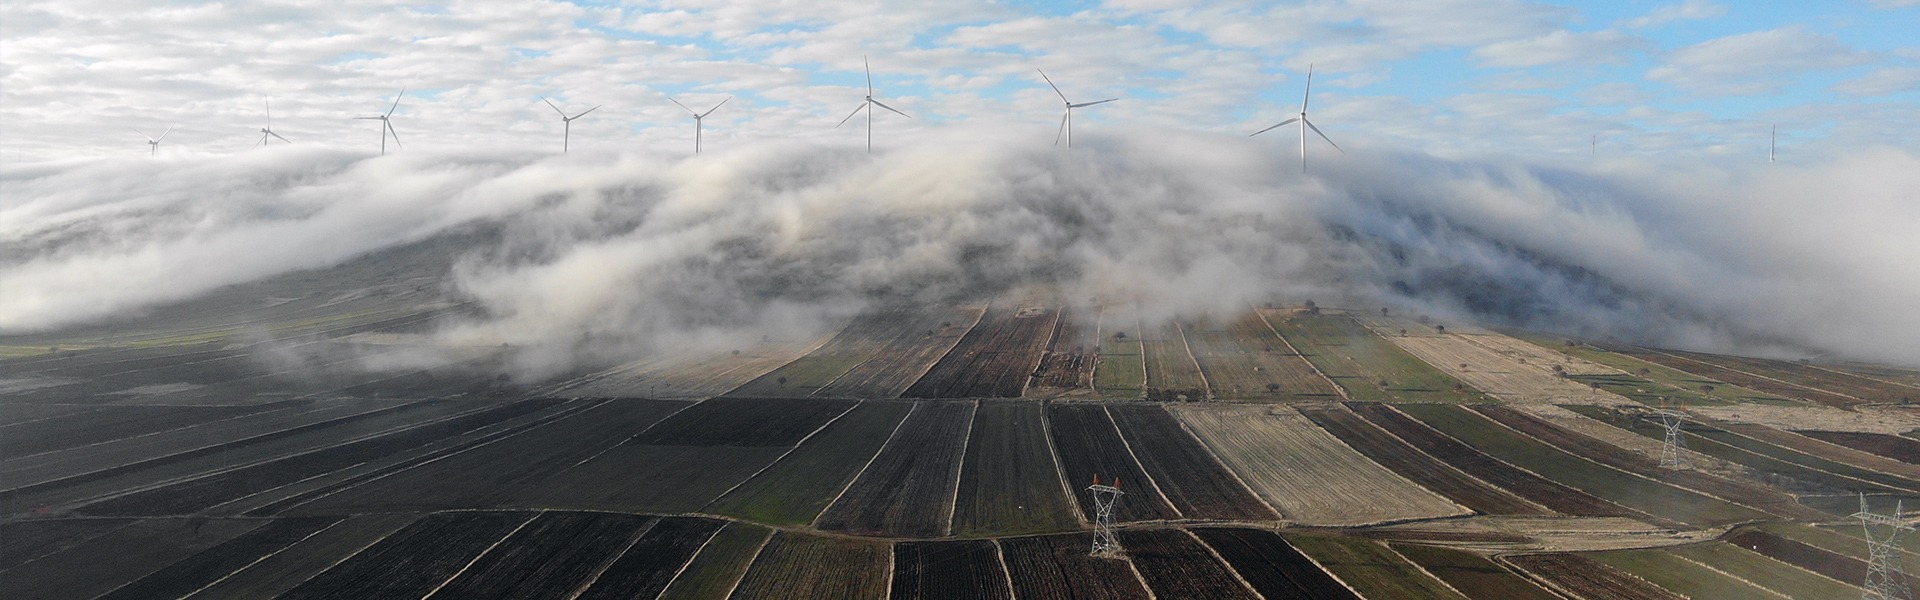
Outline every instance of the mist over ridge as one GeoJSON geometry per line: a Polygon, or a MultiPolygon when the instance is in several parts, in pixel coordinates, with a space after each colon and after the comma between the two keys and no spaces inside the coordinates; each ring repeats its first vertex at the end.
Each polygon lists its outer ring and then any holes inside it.
{"type": "Polygon", "coordinates": [[[151,307],[210,294],[225,286],[335,264],[406,244],[462,244],[440,283],[448,298],[469,301],[484,316],[452,323],[436,334],[445,344],[513,346],[519,369],[537,376],[571,366],[670,351],[676,346],[809,331],[878,302],[983,302],[1045,288],[1071,304],[1136,304],[1149,319],[1225,313],[1254,302],[1314,300],[1328,306],[1376,307],[1680,347],[1793,356],[1819,354],[1920,364],[1920,245],[1911,228],[1920,221],[1920,158],[1889,148],[1866,149],[1813,166],[1610,161],[1575,168],[1498,159],[1444,158],[1406,151],[1314,155],[1304,178],[1291,148],[1221,135],[1157,131],[1106,137],[1084,133],[1086,146],[1070,153],[990,132],[954,132],[870,156],[858,148],[794,142],[708,153],[696,159],[654,154],[402,153],[386,156],[299,146],[219,157],[191,156],[10,165],[0,182],[0,334],[26,333],[123,318],[151,307]]]}

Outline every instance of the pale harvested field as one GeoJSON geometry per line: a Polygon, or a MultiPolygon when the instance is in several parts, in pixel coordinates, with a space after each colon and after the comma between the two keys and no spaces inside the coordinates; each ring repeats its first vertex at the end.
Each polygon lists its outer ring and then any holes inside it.
{"type": "Polygon", "coordinates": [[[1920,428],[1920,409],[1894,406],[1855,406],[1851,410],[1820,406],[1790,407],[1748,404],[1739,406],[1689,407],[1689,411],[1714,419],[1742,423],[1751,423],[1785,429],[1870,432],[1897,435],[1920,428]]]}
{"type": "Polygon", "coordinates": [[[1725,532],[1724,528],[1682,531],[1678,532],[1625,517],[1550,517],[1495,515],[1480,516],[1390,525],[1364,530],[1366,536],[1394,539],[1420,539],[1424,543],[1489,551],[1518,552],[1557,551],[1592,551],[1676,545],[1710,540],[1725,532]],[[1478,541],[1471,539],[1475,535],[1486,535],[1488,540],[1478,541]],[[1438,539],[1449,535],[1458,536],[1455,540],[1438,539]]]}
{"type": "Polygon", "coordinates": [[[645,359],[608,371],[583,382],[565,387],[561,392],[571,396],[598,397],[703,398],[721,395],[803,356],[825,343],[834,333],[830,332],[811,339],[767,342],[734,350],[718,350],[699,356],[662,356],[645,359]]]}
{"type": "Polygon", "coordinates": [[[1342,526],[1463,515],[1471,512],[1369,460],[1292,409],[1239,405],[1174,405],[1172,410],[1210,449],[1251,488],[1289,520],[1305,524],[1342,526]]]}
{"type": "MultiPolygon", "coordinates": [[[[1607,443],[1648,457],[1657,461],[1662,454],[1663,442],[1580,414],[1555,405],[1545,404],[1527,404],[1514,406],[1515,408],[1566,429],[1598,439],[1607,443]]],[[[1724,476],[1743,478],[1749,477],[1747,469],[1743,466],[1692,450],[1687,450],[1693,469],[1724,476]]]]}
{"type": "MultiPolygon", "coordinates": [[[[1426,362],[1488,394],[1505,401],[1613,405],[1637,404],[1624,397],[1594,389],[1554,374],[1550,367],[1557,362],[1538,363],[1531,359],[1521,363],[1520,356],[1504,354],[1455,333],[1435,334],[1428,328],[1425,335],[1412,335],[1413,328],[1420,326],[1410,322],[1401,322],[1389,329],[1375,328],[1382,336],[1426,362]],[[1411,334],[1402,337],[1398,332],[1404,326],[1411,334]]],[[[1470,336],[1477,339],[1506,336],[1488,333],[1470,336]]],[[[1369,323],[1379,323],[1382,319],[1372,318],[1369,323]]]]}
{"type": "Polygon", "coordinates": [[[1623,371],[1604,365],[1551,350],[1532,343],[1505,335],[1496,334],[1463,334],[1459,336],[1500,354],[1513,358],[1525,364],[1550,370],[1553,365],[1560,365],[1569,375],[1627,375],[1623,371]]]}

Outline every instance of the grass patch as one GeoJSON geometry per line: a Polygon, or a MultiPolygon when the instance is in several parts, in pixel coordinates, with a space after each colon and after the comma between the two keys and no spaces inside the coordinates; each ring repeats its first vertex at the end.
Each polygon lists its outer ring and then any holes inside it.
{"type": "Polygon", "coordinates": [[[864,402],[805,442],[778,462],[708,506],[708,511],[774,525],[804,525],[812,522],[883,446],[896,425],[913,409],[910,402],[864,402]]]}
{"type": "Polygon", "coordinates": [[[1354,400],[1388,402],[1433,402],[1462,403],[1491,401],[1486,396],[1377,335],[1347,315],[1295,313],[1287,316],[1275,311],[1261,310],[1262,317],[1305,358],[1343,388],[1354,400]]]}
{"type": "Polygon", "coordinates": [[[1631,550],[1591,554],[1591,558],[1631,573],[1669,590],[1693,598],[1727,598],[1754,599],[1776,597],[1764,589],[1665,552],[1656,550],[1631,550]]]}
{"type": "Polygon", "coordinates": [[[1806,406],[1803,402],[1730,384],[1631,356],[1579,343],[1569,338],[1534,332],[1506,332],[1511,336],[1557,352],[1621,370],[1625,375],[1577,375],[1569,378],[1583,383],[1598,384],[1602,389],[1651,406],[1659,406],[1663,403],[1712,406],[1748,403],[1790,406],[1806,406]]]}

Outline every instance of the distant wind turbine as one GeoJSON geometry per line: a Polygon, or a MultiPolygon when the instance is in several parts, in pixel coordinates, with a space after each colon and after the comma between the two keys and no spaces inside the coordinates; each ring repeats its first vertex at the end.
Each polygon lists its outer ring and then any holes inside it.
{"type": "Polygon", "coordinates": [[[1777,144],[1777,124],[1772,126],[1770,137],[1769,156],[1769,163],[1775,163],[1775,152],[1777,144]]]}
{"type": "Polygon", "coordinates": [[[870,106],[877,106],[911,119],[912,117],[875,99],[872,84],[870,66],[865,56],[863,56],[863,65],[866,73],[868,93],[860,106],[839,123],[836,128],[842,125],[863,110],[867,111],[866,123],[867,127],[867,148],[870,153],[872,149],[872,118],[874,111],[870,106]]]}
{"type": "Polygon", "coordinates": [[[1055,144],[1059,145],[1063,133],[1066,140],[1067,147],[1071,149],[1071,140],[1072,124],[1071,117],[1073,109],[1100,104],[1117,100],[1119,98],[1112,98],[1104,100],[1076,104],[1066,98],[1056,85],[1046,76],[1043,70],[1035,69],[1041,73],[1043,78],[1062,100],[1065,105],[1065,111],[1060,126],[1057,131],[1055,144]]]}
{"type": "Polygon", "coordinates": [[[692,115],[696,123],[696,136],[695,153],[698,154],[701,150],[702,126],[702,120],[721,106],[731,100],[731,96],[721,102],[703,113],[697,112],[669,96],[668,99],[672,102],[689,111],[692,115]]]}
{"type": "Polygon", "coordinates": [[[570,127],[571,121],[584,116],[600,107],[599,105],[577,114],[570,117],[550,101],[542,97],[541,99],[556,111],[561,116],[564,125],[563,134],[563,153],[567,152],[570,144],[570,127]]]}
{"type": "Polygon", "coordinates": [[[264,101],[266,108],[266,116],[267,122],[266,126],[261,129],[262,137],[255,147],[258,147],[267,143],[270,137],[280,139],[285,142],[290,144],[291,142],[282,136],[272,131],[271,126],[271,118],[270,101],[264,101]]]}
{"type": "Polygon", "coordinates": [[[1298,117],[1292,118],[1251,134],[1250,137],[1299,121],[1302,125],[1300,135],[1300,152],[1302,173],[1306,173],[1306,156],[1307,138],[1306,133],[1309,128],[1337,150],[1344,154],[1343,150],[1308,120],[1307,115],[1308,102],[1310,98],[1311,80],[1313,68],[1311,64],[1306,84],[1301,110],[1298,117]]]}
{"type": "Polygon", "coordinates": [[[157,138],[145,134],[137,130],[133,130],[143,137],[147,138],[147,142],[150,146],[150,155],[157,155],[157,150],[161,142],[171,130],[174,126],[169,126],[163,134],[157,138]]]}
{"type": "Polygon", "coordinates": [[[391,126],[390,119],[391,114],[395,111],[405,91],[404,87],[396,96],[394,102],[388,111],[383,115],[355,118],[359,120],[382,120],[382,129],[381,154],[385,154],[387,137],[390,133],[397,148],[402,145],[396,130],[391,126]]]}

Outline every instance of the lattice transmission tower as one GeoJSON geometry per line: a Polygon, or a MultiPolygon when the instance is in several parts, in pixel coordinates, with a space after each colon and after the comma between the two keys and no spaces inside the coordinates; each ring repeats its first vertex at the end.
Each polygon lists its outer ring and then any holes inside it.
{"type": "Polygon", "coordinates": [[[1898,501],[1892,515],[1881,515],[1870,512],[1865,495],[1861,493],[1861,511],[1851,516],[1860,520],[1869,547],[1869,570],[1862,585],[1864,589],[1863,600],[1912,600],[1913,596],[1902,567],[1901,552],[1898,542],[1901,535],[1914,530],[1913,526],[1901,518],[1902,505],[1898,501]],[[1876,536],[1874,529],[1875,524],[1883,527],[1886,532],[1884,536],[1876,536]]]}
{"type": "Polygon", "coordinates": [[[1653,413],[1660,417],[1665,433],[1660,462],[1662,468],[1685,469],[1691,466],[1683,431],[1686,413],[1679,411],[1663,408],[1653,413]]]}
{"type": "Polygon", "coordinates": [[[1119,487],[1120,481],[1117,476],[1111,486],[1101,484],[1099,477],[1095,473],[1092,484],[1086,489],[1092,494],[1096,511],[1095,523],[1096,527],[1095,535],[1090,554],[1095,557],[1112,558],[1120,558],[1122,550],[1114,533],[1113,511],[1119,499],[1124,493],[1119,487]]]}

